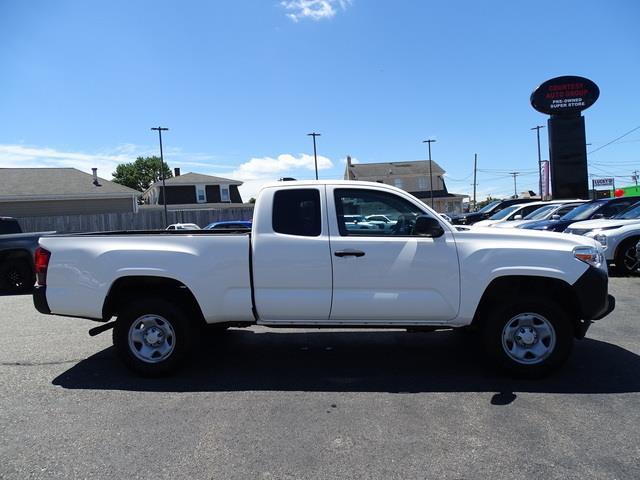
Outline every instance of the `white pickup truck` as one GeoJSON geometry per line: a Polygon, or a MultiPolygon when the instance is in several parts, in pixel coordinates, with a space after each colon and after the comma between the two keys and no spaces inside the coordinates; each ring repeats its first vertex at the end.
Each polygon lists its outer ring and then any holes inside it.
{"type": "Polygon", "coordinates": [[[131,368],[144,375],[161,375],[173,370],[188,357],[199,337],[197,328],[260,325],[277,327],[386,328],[429,330],[464,327],[477,333],[492,358],[514,373],[538,377],[561,365],[569,357],[574,338],[583,338],[592,320],[604,317],[614,308],[615,299],[607,293],[608,277],[600,246],[590,238],[533,231],[454,227],[413,196],[394,187],[377,183],[346,181],[325,182],[312,181],[279,183],[262,188],[255,206],[252,230],[115,232],[42,237],[36,256],[37,283],[34,295],[35,307],[42,313],[80,317],[107,323],[93,329],[93,334],[114,327],[113,339],[118,355],[131,368]],[[350,215],[384,215],[397,222],[389,229],[350,229],[345,225],[350,215]]]}

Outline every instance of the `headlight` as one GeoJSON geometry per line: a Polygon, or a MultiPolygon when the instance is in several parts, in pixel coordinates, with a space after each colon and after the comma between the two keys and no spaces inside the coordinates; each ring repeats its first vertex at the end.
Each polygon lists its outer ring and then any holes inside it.
{"type": "Polygon", "coordinates": [[[607,236],[606,236],[602,234],[598,234],[593,237],[596,241],[597,241],[604,247],[606,248],[607,246],[607,236]]]}
{"type": "Polygon", "coordinates": [[[604,263],[604,258],[601,252],[597,249],[593,247],[583,246],[585,247],[578,247],[574,248],[573,253],[575,258],[599,269],[604,263]]]}

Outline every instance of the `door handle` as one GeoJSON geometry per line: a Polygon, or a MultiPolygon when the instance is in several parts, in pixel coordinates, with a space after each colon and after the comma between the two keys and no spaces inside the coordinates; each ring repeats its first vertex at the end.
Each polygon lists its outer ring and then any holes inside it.
{"type": "Polygon", "coordinates": [[[365,252],[359,250],[345,249],[346,250],[335,251],[335,256],[340,257],[353,256],[357,257],[361,257],[365,255],[365,252]]]}

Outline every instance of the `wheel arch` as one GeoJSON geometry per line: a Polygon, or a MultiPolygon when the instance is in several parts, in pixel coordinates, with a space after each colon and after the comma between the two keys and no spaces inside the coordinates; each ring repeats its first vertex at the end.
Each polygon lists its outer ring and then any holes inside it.
{"type": "Polygon", "coordinates": [[[152,276],[124,276],[115,280],[110,287],[102,308],[102,316],[105,321],[119,314],[121,308],[129,302],[143,296],[155,296],[177,301],[187,308],[189,318],[201,325],[206,325],[204,317],[198,302],[189,288],[178,280],[166,277],[152,276]]]}
{"type": "Polygon", "coordinates": [[[13,259],[24,259],[28,261],[33,268],[33,256],[31,251],[25,248],[14,248],[0,251],[0,262],[13,259]]]}
{"type": "Polygon", "coordinates": [[[580,309],[579,300],[571,286],[563,280],[547,277],[525,276],[503,276],[494,279],[484,291],[477,308],[471,325],[475,328],[482,329],[486,320],[489,311],[504,298],[513,298],[519,295],[547,297],[552,300],[569,315],[576,337],[580,329],[580,309]]]}

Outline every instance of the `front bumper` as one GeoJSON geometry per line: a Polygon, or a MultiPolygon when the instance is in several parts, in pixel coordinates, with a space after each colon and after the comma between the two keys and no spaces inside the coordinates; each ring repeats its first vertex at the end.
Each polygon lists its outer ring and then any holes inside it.
{"type": "Polygon", "coordinates": [[[41,313],[46,314],[52,314],[48,304],[46,297],[46,286],[36,285],[33,292],[33,300],[35,308],[41,313]]]}
{"type": "Polygon", "coordinates": [[[578,280],[573,284],[572,289],[578,301],[580,319],[577,325],[576,334],[576,338],[583,338],[592,322],[603,318],[613,311],[615,307],[615,299],[612,295],[608,294],[608,276],[606,271],[590,266],[578,280]]]}
{"type": "Polygon", "coordinates": [[[608,276],[605,270],[590,266],[574,284],[572,288],[578,300],[580,318],[587,320],[594,320],[602,318],[607,314],[611,312],[609,308],[608,281],[608,276]]]}

